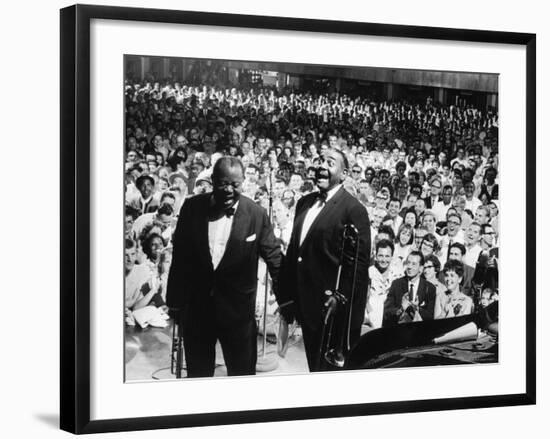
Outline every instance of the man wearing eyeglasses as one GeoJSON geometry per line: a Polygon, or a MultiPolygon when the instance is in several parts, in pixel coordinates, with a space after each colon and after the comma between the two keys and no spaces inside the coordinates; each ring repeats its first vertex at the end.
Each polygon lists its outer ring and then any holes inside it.
{"type": "Polygon", "coordinates": [[[281,248],[275,237],[265,210],[246,197],[240,197],[244,174],[243,164],[236,157],[222,157],[215,163],[212,174],[213,192],[209,194],[202,194],[189,198],[182,207],[173,239],[173,259],[168,278],[167,293],[167,306],[179,309],[180,313],[188,377],[209,377],[214,375],[216,341],[221,344],[228,375],[255,375],[257,355],[257,331],[255,319],[258,261],[260,255],[266,263],[273,282],[273,290],[277,293],[279,267],[281,262],[281,248]]]}
{"type": "Polygon", "coordinates": [[[435,176],[431,179],[430,186],[430,195],[427,197],[425,199],[426,208],[431,210],[435,205],[439,202],[442,185],[441,180],[435,176]]]}
{"type": "Polygon", "coordinates": [[[362,174],[363,172],[362,168],[358,165],[354,165],[351,170],[351,176],[355,183],[358,184],[364,176],[362,174]]]}
{"type": "Polygon", "coordinates": [[[464,233],[461,228],[462,220],[461,216],[458,213],[454,212],[447,215],[447,234],[441,238],[441,257],[440,259],[443,265],[447,261],[448,255],[449,250],[453,243],[457,243],[464,244],[464,233]]]}

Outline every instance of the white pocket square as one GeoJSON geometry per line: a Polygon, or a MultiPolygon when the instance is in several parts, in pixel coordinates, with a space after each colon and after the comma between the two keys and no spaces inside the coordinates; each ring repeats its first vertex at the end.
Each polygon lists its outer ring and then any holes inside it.
{"type": "Polygon", "coordinates": [[[246,238],[246,242],[251,242],[255,240],[256,238],[256,234],[253,234],[246,238]]]}

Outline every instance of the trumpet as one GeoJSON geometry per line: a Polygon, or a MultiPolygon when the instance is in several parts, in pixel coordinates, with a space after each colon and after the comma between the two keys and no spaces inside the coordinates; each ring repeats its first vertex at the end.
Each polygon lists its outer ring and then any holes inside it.
{"type": "Polygon", "coordinates": [[[351,349],[350,335],[354,301],[359,249],[359,236],[357,228],[351,224],[345,224],[342,236],[342,243],[340,253],[340,258],[334,291],[328,290],[324,292],[327,298],[324,304],[324,313],[323,326],[318,363],[318,370],[322,370],[323,363],[336,368],[340,368],[344,366],[346,356],[351,349]]]}

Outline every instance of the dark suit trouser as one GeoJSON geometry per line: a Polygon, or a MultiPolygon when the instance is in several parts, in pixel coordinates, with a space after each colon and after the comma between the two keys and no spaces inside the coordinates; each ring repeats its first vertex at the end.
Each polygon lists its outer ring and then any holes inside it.
{"type": "Polygon", "coordinates": [[[233,326],[219,325],[212,316],[212,307],[208,315],[204,312],[208,305],[198,307],[190,307],[184,317],[183,328],[183,339],[187,372],[187,377],[191,378],[198,377],[213,377],[215,368],[215,352],[216,340],[220,341],[228,376],[245,375],[252,375],[256,373],[257,350],[257,329],[255,320],[242,323],[233,326]]]}

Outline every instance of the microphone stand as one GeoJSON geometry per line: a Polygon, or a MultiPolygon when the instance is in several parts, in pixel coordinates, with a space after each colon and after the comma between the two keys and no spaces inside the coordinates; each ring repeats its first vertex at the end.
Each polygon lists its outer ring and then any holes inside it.
{"type": "MultiPolygon", "coordinates": [[[[275,356],[271,360],[267,358],[267,310],[268,304],[269,286],[268,282],[269,278],[269,271],[266,263],[264,298],[263,321],[262,353],[261,357],[257,361],[257,371],[270,371],[276,369],[278,365],[278,361],[275,356]]],[[[269,200],[268,209],[268,216],[270,224],[273,224],[273,174],[274,168],[270,163],[269,177],[268,200],[269,200]]]]}

